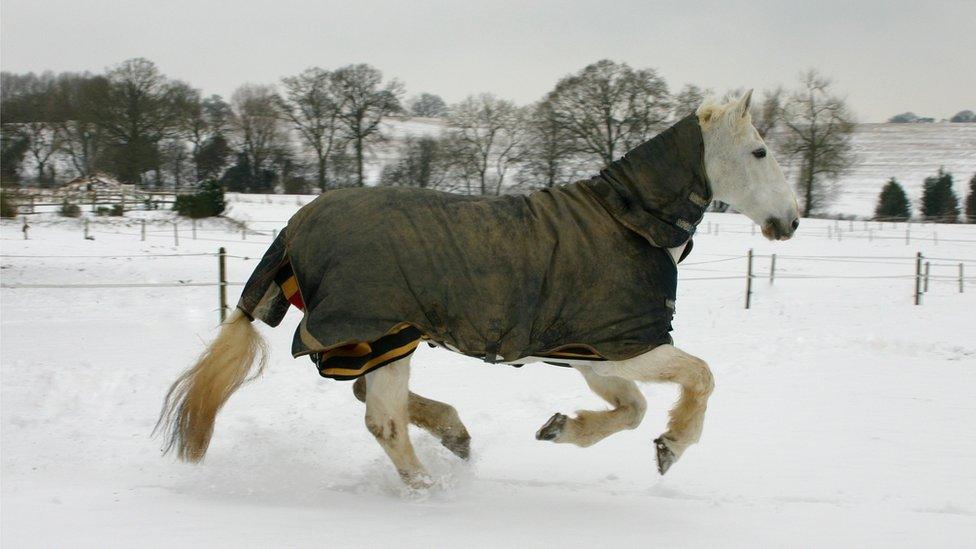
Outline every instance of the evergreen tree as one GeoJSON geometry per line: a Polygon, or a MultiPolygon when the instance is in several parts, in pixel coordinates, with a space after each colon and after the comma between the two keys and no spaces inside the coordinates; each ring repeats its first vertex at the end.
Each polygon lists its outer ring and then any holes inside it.
{"type": "Polygon", "coordinates": [[[957,222],[960,211],[958,198],[953,189],[953,176],[940,167],[937,175],[925,178],[922,199],[921,210],[924,220],[951,223],[957,222]]]}
{"type": "Polygon", "coordinates": [[[881,191],[875,213],[875,219],[883,221],[906,221],[911,217],[910,202],[903,188],[895,178],[891,178],[881,191]]]}
{"type": "Polygon", "coordinates": [[[976,223],[976,173],[971,178],[969,184],[969,194],[966,200],[966,221],[969,223],[976,223]]]}

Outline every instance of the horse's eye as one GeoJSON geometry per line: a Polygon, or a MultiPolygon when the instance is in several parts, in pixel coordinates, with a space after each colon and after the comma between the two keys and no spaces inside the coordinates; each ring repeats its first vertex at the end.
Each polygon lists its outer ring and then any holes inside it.
{"type": "Polygon", "coordinates": [[[752,150],[752,155],[758,159],[764,158],[766,156],[767,152],[765,148],[759,148],[753,151],[752,150]]]}

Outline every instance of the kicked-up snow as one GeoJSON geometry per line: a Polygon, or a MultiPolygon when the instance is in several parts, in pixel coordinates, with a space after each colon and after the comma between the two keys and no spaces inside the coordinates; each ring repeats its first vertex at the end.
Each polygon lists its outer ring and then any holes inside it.
{"type": "MultiPolygon", "coordinates": [[[[606,408],[573,370],[538,364],[513,369],[422,346],[413,360],[413,391],[455,405],[473,437],[472,462],[462,463],[425,433],[412,429],[414,445],[437,483],[429,492],[407,491],[363,423],[363,407],[352,395],[351,384],[320,379],[308,359],[291,359],[288,349],[300,314],[292,310],[280,328],[259,327],[270,343],[271,366],[263,378],[242,388],[221,412],[209,454],[202,466],[177,463],[150,437],[165,391],[215,333],[218,294],[217,281],[217,246],[228,248],[228,280],[244,281],[270,239],[218,223],[199,223],[196,241],[184,220],[176,247],[171,226],[152,224],[143,243],[138,225],[93,224],[87,241],[78,222],[34,222],[27,242],[17,222],[2,224],[0,355],[2,381],[0,541],[4,547],[571,547],[618,546],[703,547],[730,546],[967,547],[976,536],[976,262],[976,227],[912,224],[906,239],[906,225],[805,220],[790,242],[766,243],[740,215],[709,214],[699,229],[694,252],[681,267],[674,336],[676,345],[709,361],[716,379],[701,443],[690,448],[664,478],[656,473],[652,440],[661,433],[677,391],[672,385],[645,385],[649,406],[643,424],[585,449],[536,441],[533,433],[555,412],[606,408]],[[920,250],[931,264],[928,293],[914,306],[915,255],[920,250]],[[746,251],[755,249],[752,309],[744,309],[746,251]],[[958,293],[958,263],[964,262],[964,293],[958,293]],[[778,254],[774,281],[768,279],[772,252],[778,254]]],[[[232,201],[231,214],[258,231],[280,228],[302,198],[239,199],[232,201]]],[[[230,286],[229,301],[235,303],[239,286],[230,286]]]]}

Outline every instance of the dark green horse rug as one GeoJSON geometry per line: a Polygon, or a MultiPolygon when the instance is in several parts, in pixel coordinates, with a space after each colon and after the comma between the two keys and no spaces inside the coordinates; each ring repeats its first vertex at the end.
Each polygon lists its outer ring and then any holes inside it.
{"type": "Polygon", "coordinates": [[[669,342],[676,290],[676,263],[668,250],[689,242],[712,196],[703,166],[703,141],[697,118],[693,115],[632,150],[591,179],[522,196],[473,197],[415,188],[392,187],[343,189],[326,192],[297,212],[270,248],[245,286],[238,307],[251,317],[276,327],[292,303],[305,312],[294,339],[293,356],[311,355],[323,376],[348,380],[410,354],[422,339],[489,362],[513,362],[523,358],[623,360],[669,342]]]}

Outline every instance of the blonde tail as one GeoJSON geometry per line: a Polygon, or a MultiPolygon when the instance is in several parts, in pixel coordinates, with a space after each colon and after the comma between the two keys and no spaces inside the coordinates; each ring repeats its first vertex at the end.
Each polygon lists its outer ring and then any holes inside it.
{"type": "Polygon", "coordinates": [[[162,432],[165,439],[164,453],[174,449],[181,460],[192,462],[200,462],[206,453],[213,431],[216,415],[227,400],[241,385],[259,376],[265,368],[267,356],[265,343],[250,321],[238,308],[221,326],[218,336],[203,353],[194,366],[184,372],[169,389],[155,432],[162,432]]]}

